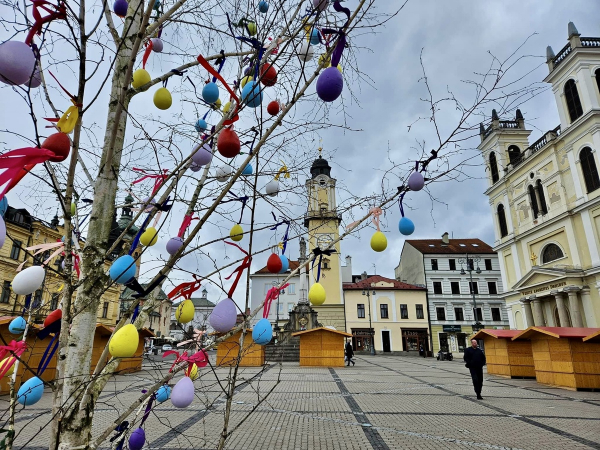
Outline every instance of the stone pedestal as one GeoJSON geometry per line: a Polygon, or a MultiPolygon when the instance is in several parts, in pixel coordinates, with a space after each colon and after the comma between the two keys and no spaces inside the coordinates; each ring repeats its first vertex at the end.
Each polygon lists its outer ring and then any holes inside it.
{"type": "Polygon", "coordinates": [[[279,342],[287,342],[292,333],[309,330],[323,326],[319,323],[317,319],[318,314],[310,305],[308,301],[304,302],[300,301],[289,314],[289,319],[280,332],[279,342]]]}

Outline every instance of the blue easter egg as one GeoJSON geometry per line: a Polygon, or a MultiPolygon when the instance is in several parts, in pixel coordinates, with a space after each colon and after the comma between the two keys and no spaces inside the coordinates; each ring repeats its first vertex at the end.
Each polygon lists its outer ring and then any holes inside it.
{"type": "Polygon", "coordinates": [[[12,320],[9,325],[9,332],[12,334],[22,334],[25,330],[27,324],[25,319],[21,316],[19,316],[12,320]]]}
{"type": "Polygon", "coordinates": [[[163,385],[157,390],[156,395],[156,400],[159,402],[163,402],[170,398],[171,391],[171,387],[167,385],[163,385]]]}
{"type": "Polygon", "coordinates": [[[206,131],[206,130],[208,127],[206,120],[200,119],[196,122],[195,127],[196,131],[201,132],[206,131]]]}
{"type": "Polygon", "coordinates": [[[18,391],[17,396],[17,402],[25,406],[33,405],[38,402],[41,398],[43,394],[44,388],[43,381],[37,377],[33,377],[22,384],[18,391]]]}
{"type": "Polygon", "coordinates": [[[0,216],[4,217],[8,207],[8,201],[6,197],[3,197],[0,201],[0,216]]]}
{"type": "Polygon", "coordinates": [[[261,105],[263,99],[263,95],[258,82],[254,81],[248,81],[244,87],[242,91],[242,101],[247,105],[253,108],[255,108],[261,105]]]}
{"type": "Polygon", "coordinates": [[[214,82],[210,82],[205,85],[202,91],[202,97],[207,103],[212,104],[216,102],[219,98],[219,91],[218,87],[214,82]]]}
{"type": "Polygon", "coordinates": [[[255,343],[259,345],[266,345],[272,340],[273,332],[272,326],[268,319],[262,318],[254,327],[252,333],[252,337],[255,343]]]}
{"type": "Polygon", "coordinates": [[[258,7],[259,5],[259,10],[261,13],[265,13],[268,11],[269,5],[266,1],[263,0],[259,2],[258,7]]]}
{"type": "Polygon", "coordinates": [[[415,228],[414,224],[411,220],[406,217],[402,217],[400,221],[399,222],[399,230],[401,234],[406,235],[410,235],[414,232],[415,228]]]}
{"type": "Polygon", "coordinates": [[[315,27],[311,32],[310,40],[310,44],[312,45],[316,45],[320,44],[320,39],[319,32],[315,27]]]}
{"type": "Polygon", "coordinates": [[[242,175],[249,176],[247,175],[252,175],[253,171],[253,169],[251,165],[249,163],[244,169],[242,172],[242,175]]]}
{"type": "Polygon", "coordinates": [[[282,264],[282,268],[279,272],[279,273],[283,273],[287,272],[288,269],[289,271],[289,262],[288,258],[285,255],[281,254],[280,257],[282,264]]]}
{"type": "Polygon", "coordinates": [[[134,258],[130,255],[123,255],[114,261],[111,266],[109,270],[109,275],[111,279],[117,283],[122,284],[126,284],[135,277],[136,271],[136,266],[134,258]]]}

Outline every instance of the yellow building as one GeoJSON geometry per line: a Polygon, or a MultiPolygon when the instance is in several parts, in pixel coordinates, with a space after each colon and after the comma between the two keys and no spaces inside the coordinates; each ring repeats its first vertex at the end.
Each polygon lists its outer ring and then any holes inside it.
{"type": "Polygon", "coordinates": [[[370,351],[371,345],[371,335],[374,335],[375,351],[380,352],[413,352],[418,353],[422,348],[424,352],[429,352],[427,297],[427,292],[425,288],[393,280],[377,275],[366,278],[366,273],[365,278],[355,283],[345,283],[343,289],[346,312],[346,331],[352,334],[352,344],[355,351],[370,351]]]}
{"type": "Polygon", "coordinates": [[[494,216],[496,239],[494,249],[498,252],[511,328],[522,329],[530,325],[550,326],[597,327],[600,323],[600,181],[598,173],[600,141],[600,38],[582,38],[572,22],[568,24],[568,44],[555,55],[549,46],[547,50],[549,74],[544,81],[552,85],[561,124],[547,132],[531,145],[523,116],[518,109],[514,120],[503,120],[493,111],[491,124],[480,127],[481,141],[479,147],[486,162],[489,186],[486,190],[494,216]]]}

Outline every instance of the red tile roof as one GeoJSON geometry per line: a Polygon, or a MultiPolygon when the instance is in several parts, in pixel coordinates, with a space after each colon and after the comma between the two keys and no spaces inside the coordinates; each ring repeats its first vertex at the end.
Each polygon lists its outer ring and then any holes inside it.
{"type": "Polygon", "coordinates": [[[495,254],[492,248],[487,244],[479,239],[449,239],[449,244],[443,244],[442,239],[422,239],[420,240],[406,240],[405,242],[409,244],[419,251],[424,254],[463,254],[467,253],[472,254],[495,254]]]}
{"type": "Polygon", "coordinates": [[[361,290],[365,289],[384,290],[388,290],[392,289],[397,290],[426,290],[426,288],[413,285],[391,279],[378,275],[374,275],[356,283],[343,283],[343,290],[361,290]],[[393,283],[393,288],[389,287],[377,286],[372,286],[372,284],[381,282],[393,283]]]}
{"type": "Polygon", "coordinates": [[[492,329],[482,329],[476,334],[471,338],[478,339],[482,339],[486,337],[486,336],[490,336],[496,338],[501,338],[510,339],[517,335],[521,333],[521,330],[514,330],[492,329]]]}
{"type": "Polygon", "coordinates": [[[524,339],[529,339],[536,334],[543,334],[557,338],[572,338],[581,339],[600,331],[600,328],[584,328],[562,327],[531,327],[522,331],[513,338],[513,340],[524,339]]]}

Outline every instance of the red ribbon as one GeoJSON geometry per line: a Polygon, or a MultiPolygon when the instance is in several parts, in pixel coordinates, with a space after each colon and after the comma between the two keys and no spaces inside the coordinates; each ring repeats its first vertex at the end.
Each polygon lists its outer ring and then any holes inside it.
{"type": "Polygon", "coordinates": [[[240,103],[239,99],[235,93],[222,77],[211,65],[208,61],[206,61],[202,55],[198,55],[197,59],[200,65],[205,68],[208,72],[219,80],[224,86],[231,96],[236,102],[236,106],[232,118],[223,122],[225,126],[232,124],[240,118],[237,113],[239,109],[240,103]]]}
{"type": "Polygon", "coordinates": [[[155,174],[148,174],[145,170],[135,167],[131,170],[146,174],[131,184],[136,184],[146,179],[155,179],[154,187],[151,195],[154,195],[160,188],[162,184],[168,177],[167,173],[169,169],[162,169],[163,173],[155,174]]]}
{"type": "Polygon", "coordinates": [[[228,280],[237,272],[236,277],[228,293],[228,297],[232,298],[238,283],[240,279],[244,269],[248,268],[249,270],[251,263],[251,258],[249,254],[243,249],[236,244],[232,243],[233,242],[223,241],[227,244],[236,247],[246,255],[241,265],[239,266],[227,277],[224,279],[228,280]]]}
{"type": "Polygon", "coordinates": [[[31,45],[34,35],[40,35],[42,30],[43,25],[57,19],[66,19],[67,13],[65,5],[60,2],[56,5],[53,4],[44,0],[32,0],[33,6],[32,12],[34,20],[34,22],[26,38],[25,42],[27,45],[31,45]],[[42,17],[38,9],[39,7],[50,14],[48,16],[42,17]],[[49,8],[50,7],[55,9],[54,11],[49,8]],[[49,7],[44,6],[49,4],[49,7]]]}
{"type": "Polygon", "coordinates": [[[10,151],[0,155],[0,169],[5,169],[0,176],[0,186],[7,185],[0,194],[0,200],[8,192],[36,165],[47,161],[56,157],[55,153],[47,149],[34,147],[27,147],[10,151]]]}
{"type": "Polygon", "coordinates": [[[199,218],[195,217],[194,219],[191,214],[189,215],[185,214],[184,219],[180,228],[177,236],[181,238],[182,238],[185,232],[189,226],[192,220],[199,220],[199,218]]]}
{"type": "Polygon", "coordinates": [[[289,283],[287,283],[280,288],[273,287],[268,291],[265,299],[263,311],[263,318],[268,318],[272,301],[276,299],[279,295],[282,290],[289,286],[289,283]]]}
{"type": "Polygon", "coordinates": [[[201,286],[201,282],[198,277],[194,274],[193,276],[195,281],[191,282],[182,283],[174,288],[168,295],[168,298],[172,301],[182,296],[186,300],[191,298],[192,293],[199,289],[201,286]]]}
{"type": "Polygon", "coordinates": [[[5,346],[0,346],[0,360],[4,359],[8,353],[9,354],[13,355],[7,359],[7,361],[0,365],[0,378],[4,377],[13,365],[18,357],[19,357],[27,350],[27,345],[25,341],[16,341],[12,340],[9,345],[5,346]]]}
{"type": "Polygon", "coordinates": [[[188,362],[188,368],[185,372],[186,376],[189,376],[195,363],[198,368],[204,368],[208,363],[208,353],[203,349],[198,352],[192,355],[188,356],[187,351],[182,354],[174,350],[167,351],[163,353],[163,358],[168,355],[175,354],[176,358],[168,372],[172,372],[173,368],[179,363],[184,362],[188,362]]]}
{"type": "Polygon", "coordinates": [[[151,40],[148,40],[145,45],[146,45],[146,48],[143,56],[142,63],[142,68],[144,69],[150,54],[153,48],[153,44],[151,40]]]}

